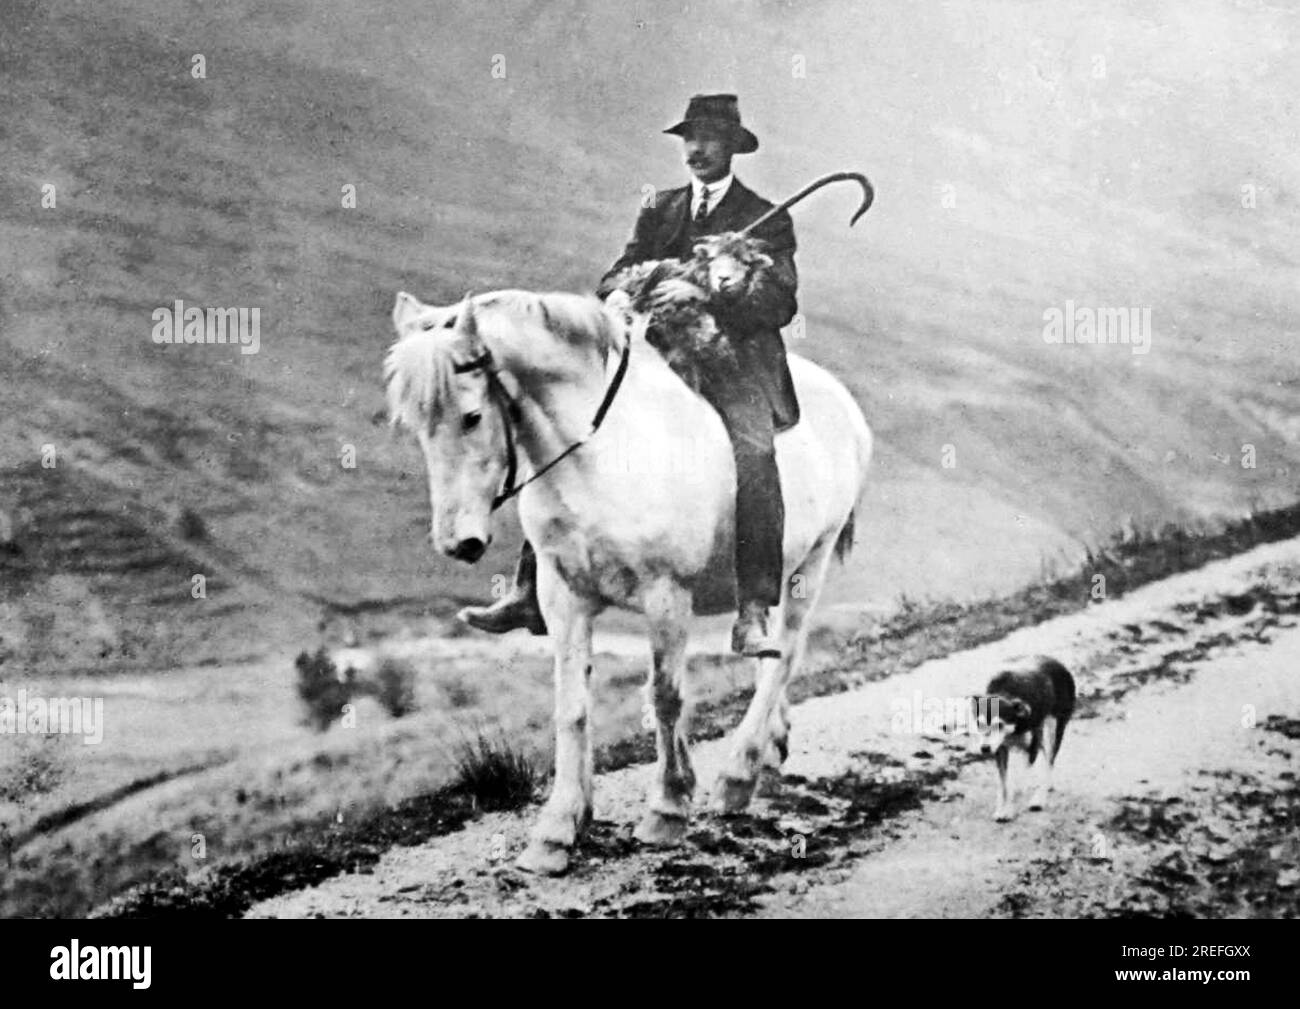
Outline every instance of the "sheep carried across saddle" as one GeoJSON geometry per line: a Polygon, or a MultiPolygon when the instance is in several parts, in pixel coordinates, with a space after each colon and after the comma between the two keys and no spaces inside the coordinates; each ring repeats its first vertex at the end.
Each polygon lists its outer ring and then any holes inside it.
{"type": "MultiPolygon", "coordinates": [[[[866,176],[857,172],[837,172],[822,176],[768,211],[739,231],[709,236],[697,243],[690,260],[666,259],[635,264],[603,282],[596,293],[619,308],[651,316],[646,338],[662,352],[671,368],[698,392],[702,369],[717,361],[733,361],[736,353],[729,338],[747,335],[735,327],[733,309],[763,300],[774,261],[764,250],[765,242],[752,236],[755,231],[814,192],[831,183],[847,181],[860,185],[863,199],[849,221],[850,227],[873,205],[874,190],[866,176]],[[726,322],[719,326],[719,314],[726,322]]],[[[786,388],[794,395],[782,354],[781,364],[786,388]]]]}
{"type": "Polygon", "coordinates": [[[672,370],[695,391],[700,392],[704,373],[720,365],[735,366],[736,351],[727,332],[718,324],[717,313],[730,305],[743,304],[763,282],[763,270],[773,262],[762,250],[764,241],[735,233],[709,237],[696,246],[695,256],[685,261],[673,258],[643,262],[624,269],[601,286],[608,305],[649,317],[646,333],[647,342],[659,350],[672,370]]]}

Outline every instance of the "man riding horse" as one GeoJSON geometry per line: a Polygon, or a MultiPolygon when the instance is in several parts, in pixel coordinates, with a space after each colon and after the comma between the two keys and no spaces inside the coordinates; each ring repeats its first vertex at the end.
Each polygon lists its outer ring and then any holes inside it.
{"type": "MultiPolygon", "coordinates": [[[[735,351],[734,357],[711,360],[702,370],[701,394],[719,412],[731,440],[737,473],[735,566],[738,616],[732,635],[733,651],[753,657],[776,652],[768,627],[768,612],[781,598],[784,509],[774,447],[774,435],[798,423],[799,409],[780,331],[796,314],[795,238],[791,216],[783,210],[755,230],[773,261],[769,280],[742,304],[710,304],[709,309],[735,351]]],[[[611,280],[628,267],[651,260],[690,258],[696,242],[706,235],[742,230],[774,207],[731,175],[732,156],[756,151],[758,139],[742,125],[735,95],[697,95],[691,98],[683,120],[663,132],[682,137],[686,164],[693,177],[688,185],[662,193],[641,211],[624,252],[603,277],[597,293],[604,298],[612,289],[611,280]]],[[[536,556],[525,542],[511,592],[492,606],[465,608],[459,616],[470,625],[496,634],[523,627],[538,635],[547,631],[536,598],[536,556]]]]}

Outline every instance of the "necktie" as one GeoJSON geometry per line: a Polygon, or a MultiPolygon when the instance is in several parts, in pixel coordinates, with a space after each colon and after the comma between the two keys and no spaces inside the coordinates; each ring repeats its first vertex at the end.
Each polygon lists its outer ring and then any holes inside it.
{"type": "Polygon", "coordinates": [[[707,187],[702,187],[700,198],[694,218],[695,225],[701,225],[708,215],[709,210],[708,206],[709,194],[707,187]]]}

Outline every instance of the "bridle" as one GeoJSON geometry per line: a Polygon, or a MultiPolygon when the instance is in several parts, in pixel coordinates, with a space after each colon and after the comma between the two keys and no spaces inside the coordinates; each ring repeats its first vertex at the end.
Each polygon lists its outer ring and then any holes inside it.
{"type": "Polygon", "coordinates": [[[587,432],[520,483],[516,483],[518,472],[518,440],[515,428],[522,418],[522,410],[518,402],[502,382],[490,350],[486,350],[473,360],[452,366],[455,373],[462,374],[480,370],[485,372],[490,396],[500,413],[505,431],[507,459],[507,470],[502,490],[494,497],[490,510],[495,511],[508,501],[516,496],[527,486],[540,478],[583,445],[599,430],[622,384],[629,362],[631,339],[625,335],[624,345],[619,363],[587,432]]]}

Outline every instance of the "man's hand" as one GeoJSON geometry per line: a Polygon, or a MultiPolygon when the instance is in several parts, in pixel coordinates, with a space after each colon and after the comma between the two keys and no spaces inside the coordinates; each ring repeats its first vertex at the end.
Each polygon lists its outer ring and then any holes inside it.
{"type": "Polygon", "coordinates": [[[652,312],[669,306],[693,303],[706,303],[709,299],[708,293],[696,285],[683,279],[669,277],[658,283],[649,294],[649,303],[652,312]]]}
{"type": "Polygon", "coordinates": [[[617,313],[626,325],[630,325],[635,314],[630,297],[626,291],[617,288],[608,292],[603,298],[604,303],[607,308],[617,313]]]}

